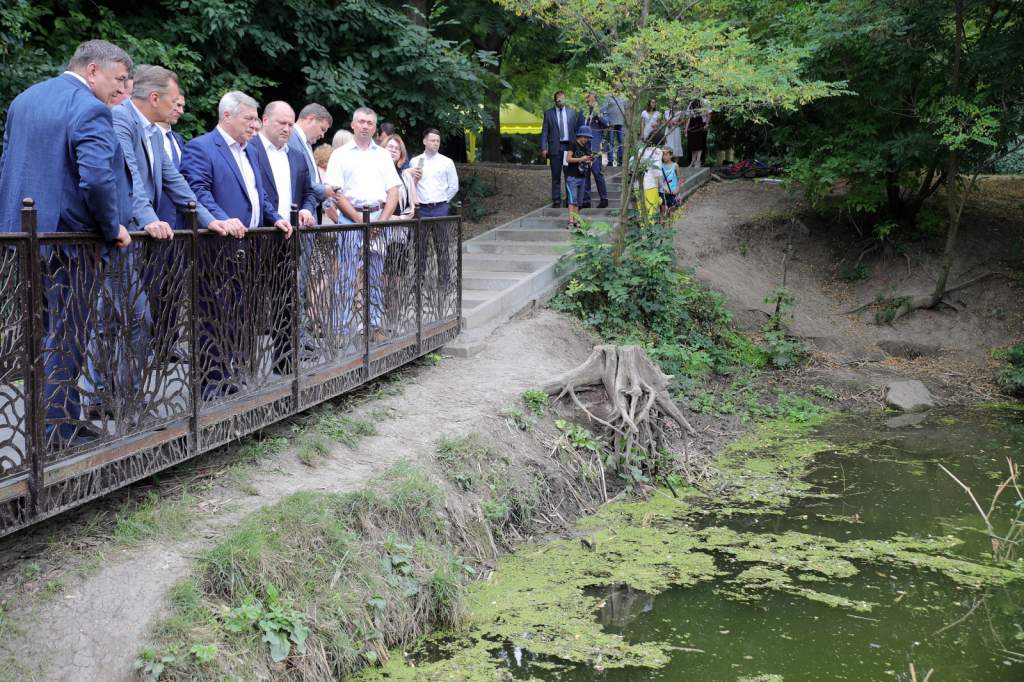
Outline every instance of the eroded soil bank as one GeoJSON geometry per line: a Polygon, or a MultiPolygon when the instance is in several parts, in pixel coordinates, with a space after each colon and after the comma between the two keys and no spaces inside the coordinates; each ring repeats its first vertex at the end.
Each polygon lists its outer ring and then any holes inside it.
{"type": "MultiPolygon", "coordinates": [[[[177,469],[160,478],[0,541],[3,594],[0,613],[0,680],[126,680],[138,677],[133,664],[147,645],[168,643],[155,629],[180,607],[182,583],[197,573],[197,559],[234,538],[250,516],[296,493],[342,495],[359,491],[403,460],[427,465],[452,493],[464,486],[437,467],[444,440],[481,434],[488,450],[516,462],[546,458],[562,433],[532,425],[520,394],[581,363],[596,341],[566,317],[544,311],[513,321],[496,331],[483,353],[471,359],[421,363],[358,395],[271,430],[232,449],[177,469]]],[[[1013,288],[995,290],[990,305],[1009,312],[1000,318],[974,314],[972,326],[946,312],[894,328],[877,327],[867,318],[842,316],[843,307],[861,300],[832,290],[836,281],[826,263],[834,257],[826,234],[812,227],[786,270],[797,300],[795,332],[814,341],[818,349],[807,366],[788,372],[765,373],[758,381],[809,394],[812,387],[822,386],[820,402],[828,409],[870,409],[880,406],[881,385],[892,377],[921,376],[942,400],[951,403],[994,396],[994,388],[984,380],[987,348],[1022,335],[1013,288]],[[919,323],[927,333],[918,348],[939,345],[938,352],[890,354],[880,344],[890,339],[913,344],[919,323]]],[[[779,189],[748,183],[711,187],[693,198],[678,229],[683,257],[707,283],[729,295],[738,318],[752,329],[760,324],[765,289],[781,284],[780,256],[790,228],[776,219],[802,213],[802,206],[779,189]]],[[[558,500],[554,508],[569,519],[552,514],[523,525],[508,524],[508,535],[481,544],[479,573],[459,580],[486,575],[495,552],[567,525],[572,515],[558,500]]],[[[740,414],[693,414],[699,435],[696,446],[706,452],[716,451],[752,426],[740,414]]],[[[490,506],[489,513],[501,523],[512,511],[490,506]]],[[[571,475],[593,487],[580,463],[571,475]]],[[[486,499],[479,491],[474,498],[477,512],[484,515],[486,499]]],[[[267,676],[281,675],[267,657],[267,676]]],[[[553,507],[538,504],[541,515],[553,507]]],[[[633,519],[644,529],[644,515],[633,519]]]]}

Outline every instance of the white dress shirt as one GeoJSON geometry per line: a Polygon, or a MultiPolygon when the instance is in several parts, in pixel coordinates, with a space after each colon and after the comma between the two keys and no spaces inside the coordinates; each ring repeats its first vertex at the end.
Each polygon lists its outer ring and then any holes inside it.
{"type": "Polygon", "coordinates": [[[422,158],[422,175],[416,186],[416,196],[419,204],[434,204],[448,202],[457,194],[459,187],[458,177],[454,163],[450,158],[439,153],[429,154],[425,153],[419,156],[414,157],[410,163],[411,167],[418,167],[422,158]]]}
{"type": "MultiPolygon", "coordinates": [[[[302,143],[302,147],[309,160],[311,161],[314,168],[317,168],[311,144],[310,144],[306,135],[301,127],[296,124],[293,128],[294,133],[297,135],[302,143]]],[[[313,182],[312,178],[310,182],[313,182]]]]}
{"type": "Polygon", "coordinates": [[[386,202],[388,190],[402,184],[390,155],[382,148],[372,141],[367,149],[362,149],[353,141],[333,151],[324,178],[325,182],[340,188],[343,194],[356,210],[364,207],[382,205],[386,202]]]}
{"type": "Polygon", "coordinates": [[[256,184],[256,176],[243,147],[229,135],[218,125],[217,130],[221,134],[231,153],[239,169],[244,183],[251,207],[251,212],[247,227],[251,229],[259,226],[261,210],[261,203],[256,184]]]}
{"type": "Polygon", "coordinates": [[[287,143],[283,147],[278,148],[260,132],[258,136],[260,141],[267,153],[278,196],[277,210],[281,217],[291,216],[291,206],[293,202],[291,175],[287,143]]]}
{"type": "Polygon", "coordinates": [[[174,159],[177,158],[180,165],[181,151],[180,147],[177,142],[177,141],[171,133],[171,129],[162,127],[158,125],[163,139],[163,144],[165,152],[168,158],[174,159]]]}

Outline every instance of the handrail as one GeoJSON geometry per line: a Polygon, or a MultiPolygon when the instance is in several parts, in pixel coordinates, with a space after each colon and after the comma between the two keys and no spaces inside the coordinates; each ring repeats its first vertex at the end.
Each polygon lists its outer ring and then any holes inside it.
{"type": "MultiPolygon", "coordinates": [[[[0,535],[6,534],[224,444],[347,391],[451,341],[460,332],[462,216],[392,220],[352,224],[297,227],[287,242],[277,228],[255,228],[238,240],[198,228],[194,204],[185,213],[186,229],[175,231],[173,240],[155,240],[143,231],[131,233],[132,245],[115,249],[95,233],[39,232],[34,201],[25,199],[19,232],[0,233],[0,535]]],[[[298,225],[297,207],[293,206],[291,222],[298,225]]]]}

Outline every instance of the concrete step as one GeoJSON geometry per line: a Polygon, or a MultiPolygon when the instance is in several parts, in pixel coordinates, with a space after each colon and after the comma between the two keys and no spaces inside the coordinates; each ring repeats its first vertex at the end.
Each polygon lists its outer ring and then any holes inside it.
{"type": "Polygon", "coordinates": [[[512,286],[497,292],[489,299],[477,302],[470,309],[464,302],[462,325],[462,329],[472,335],[475,331],[506,319],[536,300],[545,298],[551,295],[571,273],[571,268],[563,266],[558,260],[553,260],[535,271],[527,274],[512,286]]]}
{"type": "Polygon", "coordinates": [[[520,226],[518,229],[523,231],[530,230],[543,230],[548,231],[561,229],[568,238],[567,223],[568,209],[550,209],[550,210],[559,212],[554,215],[535,216],[531,215],[520,219],[520,226]]]}
{"type": "MultiPolygon", "coordinates": [[[[580,210],[582,215],[593,218],[608,219],[613,219],[618,217],[618,210],[610,208],[600,209],[592,208],[580,210]]],[[[557,208],[546,207],[540,212],[539,216],[548,217],[559,217],[567,221],[567,208],[557,208]]]]}
{"type": "Polygon", "coordinates": [[[470,311],[486,303],[495,297],[495,292],[473,291],[464,289],[462,297],[463,311],[470,311]]]}
{"type": "MultiPolygon", "coordinates": [[[[527,255],[505,254],[494,254],[474,252],[468,252],[463,255],[463,270],[483,271],[488,270],[498,272],[518,272],[529,273],[543,268],[557,260],[557,256],[549,255],[527,255]]],[[[464,247],[470,243],[466,242],[464,247]]]]}
{"type": "Polygon", "coordinates": [[[463,269],[463,284],[464,290],[502,290],[516,283],[524,276],[523,272],[504,271],[470,270],[463,269]]]}
{"type": "Polygon", "coordinates": [[[568,234],[563,225],[556,225],[552,229],[542,228],[534,229],[523,227],[493,230],[481,236],[488,240],[507,241],[563,242],[568,240],[568,234]]]}
{"type": "Polygon", "coordinates": [[[531,255],[535,254],[552,255],[559,255],[571,249],[571,245],[567,242],[519,241],[489,240],[474,240],[465,243],[464,250],[467,254],[481,253],[494,254],[520,254],[531,255]]]}

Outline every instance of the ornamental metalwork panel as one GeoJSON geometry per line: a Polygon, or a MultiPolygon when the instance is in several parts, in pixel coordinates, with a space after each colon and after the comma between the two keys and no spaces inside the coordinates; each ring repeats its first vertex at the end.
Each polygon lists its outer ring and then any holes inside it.
{"type": "Polygon", "coordinates": [[[292,341],[293,310],[292,299],[292,283],[295,272],[292,246],[281,233],[273,230],[251,230],[243,240],[207,234],[199,238],[196,272],[198,283],[196,295],[196,349],[194,353],[201,402],[200,411],[208,411],[210,404],[244,399],[289,379],[294,372],[292,341]]]}
{"type": "Polygon", "coordinates": [[[22,232],[0,235],[0,535],[101,495],[336,396],[452,340],[459,332],[462,225],[457,217],[300,229],[290,241],[273,229],[250,230],[242,241],[196,230],[176,233],[172,241],[158,241],[136,232],[129,248],[115,248],[93,234],[37,232],[31,202],[24,203],[22,232]]]}
{"type": "Polygon", "coordinates": [[[362,283],[364,268],[364,226],[324,226],[299,233],[299,239],[301,268],[299,273],[298,292],[300,303],[300,368],[304,374],[342,364],[365,353],[364,331],[366,314],[362,283]]]}
{"type": "Polygon", "coordinates": [[[460,272],[460,221],[458,217],[422,219],[419,229],[423,257],[422,306],[422,323],[425,328],[433,323],[456,318],[460,313],[460,295],[461,291],[460,272]]]}
{"type": "Polygon", "coordinates": [[[189,260],[184,242],[159,244],[137,239],[127,248],[116,248],[94,240],[76,241],[64,235],[42,236],[40,265],[43,306],[41,336],[45,458],[50,464],[189,417],[191,410],[187,353],[190,341],[188,296],[189,260]]]}
{"type": "Polygon", "coordinates": [[[27,268],[27,241],[0,241],[0,482],[15,478],[30,470],[32,466],[27,447],[26,388],[30,383],[31,360],[28,318],[29,310],[29,288],[27,268]]]}

